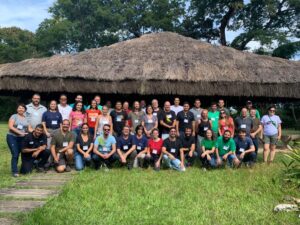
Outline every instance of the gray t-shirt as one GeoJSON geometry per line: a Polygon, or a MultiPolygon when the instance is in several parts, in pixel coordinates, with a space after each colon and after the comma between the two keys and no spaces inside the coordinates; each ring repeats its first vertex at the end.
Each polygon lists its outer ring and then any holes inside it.
{"type": "Polygon", "coordinates": [[[26,116],[29,122],[29,123],[34,130],[36,126],[42,122],[42,117],[43,113],[47,111],[47,108],[42,105],[40,105],[36,107],[31,103],[26,106],[27,107],[26,116]]]}
{"type": "MultiPolygon", "coordinates": [[[[18,114],[14,114],[9,118],[13,120],[14,120],[14,124],[13,126],[17,129],[23,132],[28,132],[28,128],[29,124],[28,119],[25,117],[18,116],[18,114]]],[[[13,132],[9,130],[8,134],[15,136],[19,136],[20,135],[16,134],[13,132]]]]}
{"type": "Polygon", "coordinates": [[[235,120],[235,127],[237,131],[240,129],[245,129],[246,131],[246,135],[249,136],[250,134],[250,132],[253,127],[253,120],[250,118],[249,117],[243,118],[239,116],[235,120]]]}
{"type": "Polygon", "coordinates": [[[193,113],[195,121],[200,121],[201,119],[201,114],[203,109],[201,108],[198,109],[194,107],[189,111],[193,113]]]}
{"type": "Polygon", "coordinates": [[[152,115],[152,118],[148,118],[146,114],[143,118],[144,124],[147,131],[149,131],[153,128],[154,128],[156,123],[158,120],[156,116],[152,115]]]}
{"type": "Polygon", "coordinates": [[[138,111],[140,112],[136,113],[132,111],[128,114],[129,121],[130,119],[131,121],[131,125],[133,129],[134,133],[136,128],[136,127],[141,124],[142,121],[145,114],[143,111],[138,111]]]}

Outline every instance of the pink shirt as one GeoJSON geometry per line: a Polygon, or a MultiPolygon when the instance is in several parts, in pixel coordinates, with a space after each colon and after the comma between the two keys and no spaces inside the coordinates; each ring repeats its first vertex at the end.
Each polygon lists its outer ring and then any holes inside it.
{"type": "Polygon", "coordinates": [[[86,115],[81,112],[76,111],[72,111],[70,114],[69,119],[72,120],[72,124],[71,129],[72,130],[76,128],[81,126],[84,122],[85,116],[86,115]]]}

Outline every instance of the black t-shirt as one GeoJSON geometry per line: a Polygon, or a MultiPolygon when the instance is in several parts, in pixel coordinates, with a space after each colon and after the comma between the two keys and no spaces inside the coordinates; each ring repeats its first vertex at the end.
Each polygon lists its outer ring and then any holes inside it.
{"type": "Polygon", "coordinates": [[[125,125],[126,121],[128,120],[128,116],[126,112],[122,111],[120,112],[116,112],[114,109],[110,114],[111,118],[112,116],[113,128],[114,130],[117,134],[119,137],[122,133],[122,130],[125,125]]]}
{"type": "Polygon", "coordinates": [[[93,139],[89,134],[88,138],[89,139],[85,142],[82,138],[81,134],[77,136],[76,143],[76,147],[78,143],[79,144],[81,149],[84,151],[87,151],[90,147],[92,143],[93,145],[93,139]]]}
{"type": "Polygon", "coordinates": [[[29,133],[24,137],[22,145],[22,149],[28,148],[31,149],[37,148],[44,145],[47,145],[47,139],[46,135],[43,134],[38,137],[34,137],[33,132],[29,133]]]}
{"type": "Polygon", "coordinates": [[[186,114],[184,111],[180,111],[177,115],[177,120],[179,123],[179,131],[180,131],[184,132],[186,127],[192,127],[192,123],[194,120],[194,115],[193,113],[189,111],[186,114]]]}
{"type": "MultiPolygon", "coordinates": [[[[175,118],[176,120],[176,115],[174,111],[170,110],[172,111],[167,112],[163,111],[160,113],[159,121],[163,121],[166,124],[170,126],[172,126],[174,122],[175,118]]],[[[161,128],[161,132],[164,134],[168,134],[170,129],[161,125],[160,124],[161,128]]]]}
{"type": "Polygon", "coordinates": [[[165,147],[167,151],[173,155],[174,157],[179,158],[180,153],[180,149],[182,146],[181,140],[178,138],[177,137],[175,141],[172,141],[168,138],[164,140],[163,147],[165,147]]]}
{"type": "Polygon", "coordinates": [[[198,135],[202,137],[204,137],[207,129],[211,129],[211,125],[209,121],[210,120],[204,121],[201,119],[201,121],[199,125],[198,126],[198,135]]]}
{"type": "Polygon", "coordinates": [[[194,145],[195,143],[195,138],[194,136],[190,136],[188,137],[184,136],[180,138],[182,139],[181,140],[182,148],[188,148],[190,149],[193,143],[194,145]]]}

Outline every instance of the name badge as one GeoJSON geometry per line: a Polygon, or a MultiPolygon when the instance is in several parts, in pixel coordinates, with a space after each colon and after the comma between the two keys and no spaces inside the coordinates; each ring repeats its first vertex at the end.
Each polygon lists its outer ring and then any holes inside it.
{"type": "Polygon", "coordinates": [[[122,116],[117,116],[116,120],[117,122],[121,122],[122,120],[122,116]]]}
{"type": "Polygon", "coordinates": [[[141,150],[141,146],[137,146],[137,150],[141,150]]]}
{"type": "Polygon", "coordinates": [[[31,145],[35,143],[32,141],[28,143],[31,144],[31,145]]]}
{"type": "Polygon", "coordinates": [[[63,147],[67,147],[68,146],[68,142],[63,142],[63,147]]]}
{"type": "Polygon", "coordinates": [[[184,119],[184,123],[189,123],[189,120],[188,119],[184,119]]]}
{"type": "Polygon", "coordinates": [[[246,129],[244,128],[246,128],[246,124],[242,124],[241,127],[242,128],[246,129]]]}
{"type": "Polygon", "coordinates": [[[103,152],[107,152],[108,150],[108,148],[107,147],[103,147],[102,150],[103,152]]]}
{"type": "Polygon", "coordinates": [[[55,120],[54,120],[50,123],[53,125],[57,125],[57,121],[55,120]]]}
{"type": "Polygon", "coordinates": [[[175,148],[171,148],[171,153],[175,153],[176,151],[176,149],[175,148]]]}
{"type": "Polygon", "coordinates": [[[123,148],[124,150],[128,150],[128,146],[126,145],[124,145],[123,148]]]}
{"type": "Polygon", "coordinates": [[[95,122],[96,120],[96,118],[95,117],[91,117],[91,122],[95,122]]]}
{"type": "Polygon", "coordinates": [[[204,131],[207,131],[208,129],[208,127],[204,127],[204,131]]]}
{"type": "Polygon", "coordinates": [[[148,120],[148,123],[153,123],[153,120],[148,120]]]}
{"type": "Polygon", "coordinates": [[[139,120],[134,120],[135,123],[139,123],[139,120]]]}
{"type": "Polygon", "coordinates": [[[228,130],[228,126],[224,126],[224,130],[228,130]]]}
{"type": "Polygon", "coordinates": [[[170,118],[168,119],[172,118],[172,115],[167,115],[167,118],[170,118]]]}
{"type": "Polygon", "coordinates": [[[225,150],[228,150],[229,148],[229,146],[223,146],[224,151],[225,150]]]}
{"type": "Polygon", "coordinates": [[[38,116],[40,114],[38,112],[34,112],[33,114],[34,116],[38,116]]]}
{"type": "Polygon", "coordinates": [[[23,129],[23,125],[17,125],[17,129],[22,130],[23,129]]]}
{"type": "Polygon", "coordinates": [[[212,121],[215,121],[215,118],[211,118],[212,121]]]}
{"type": "Polygon", "coordinates": [[[153,149],[152,154],[157,154],[157,150],[155,149],[153,149]]]}
{"type": "Polygon", "coordinates": [[[157,113],[155,112],[152,114],[155,116],[157,116],[157,113]]]}
{"type": "Polygon", "coordinates": [[[109,124],[107,120],[103,120],[102,122],[105,126],[105,124],[109,124]]]}
{"type": "Polygon", "coordinates": [[[85,151],[88,150],[88,146],[84,145],[86,146],[83,146],[83,150],[85,151]]]}
{"type": "Polygon", "coordinates": [[[239,150],[240,152],[244,152],[246,150],[244,148],[240,148],[239,150]]]}
{"type": "Polygon", "coordinates": [[[77,123],[77,125],[81,125],[82,123],[82,121],[78,120],[77,123]]]}
{"type": "Polygon", "coordinates": [[[198,113],[197,118],[200,118],[202,116],[199,114],[198,113]]]}

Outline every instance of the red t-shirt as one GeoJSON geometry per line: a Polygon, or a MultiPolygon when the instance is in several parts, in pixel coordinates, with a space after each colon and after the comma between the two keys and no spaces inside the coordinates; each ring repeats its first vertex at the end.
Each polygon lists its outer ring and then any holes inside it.
{"type": "Polygon", "coordinates": [[[160,155],[162,150],[163,145],[163,141],[161,138],[160,140],[156,142],[152,139],[151,138],[148,142],[148,146],[150,149],[150,153],[156,155],[160,155]]]}
{"type": "Polygon", "coordinates": [[[94,128],[95,126],[98,115],[102,114],[101,113],[101,111],[97,109],[98,110],[93,109],[90,109],[86,110],[86,116],[88,125],[90,128],[94,128]]]}
{"type": "Polygon", "coordinates": [[[230,116],[227,121],[225,120],[219,120],[219,126],[221,133],[221,135],[223,135],[225,130],[230,130],[233,135],[234,129],[234,122],[232,118],[230,116]]]}

